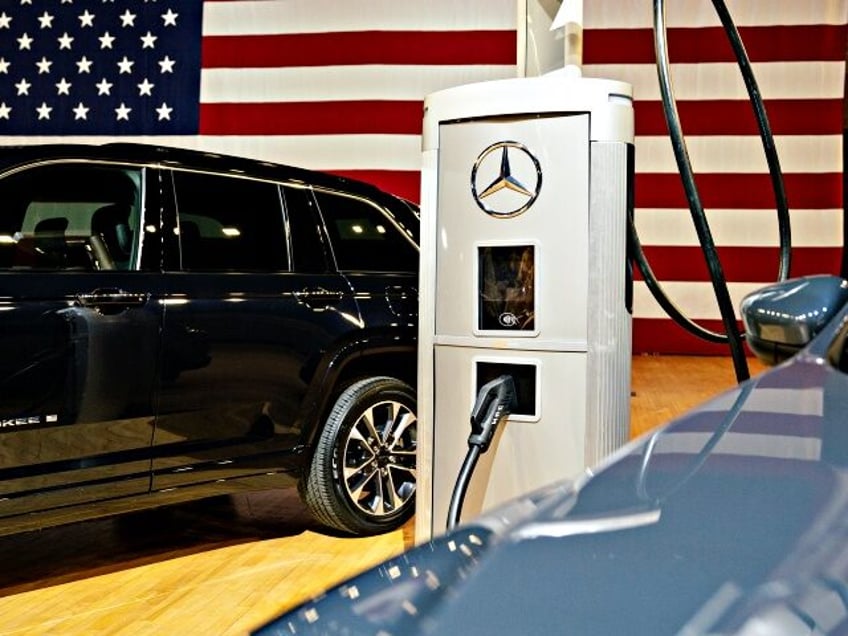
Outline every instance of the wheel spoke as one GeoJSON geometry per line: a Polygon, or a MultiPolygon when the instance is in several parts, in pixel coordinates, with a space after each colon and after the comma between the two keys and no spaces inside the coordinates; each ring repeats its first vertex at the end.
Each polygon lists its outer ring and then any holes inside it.
{"type": "Polygon", "coordinates": [[[414,438],[414,433],[411,429],[417,422],[415,415],[408,410],[405,410],[399,418],[397,415],[393,421],[397,424],[393,426],[393,428],[391,439],[388,443],[390,450],[394,451],[398,444],[404,437],[407,431],[413,432],[413,440],[414,438]]]}
{"type": "Polygon", "coordinates": [[[374,481],[376,485],[376,491],[373,495],[371,504],[369,507],[373,513],[380,515],[386,514],[385,503],[384,482],[382,472],[378,470],[374,481]]]}
{"type": "Polygon", "coordinates": [[[416,485],[414,468],[409,468],[396,465],[388,466],[389,481],[391,485],[392,499],[392,504],[395,509],[402,507],[414,494],[416,485]]]}
{"type": "Polygon", "coordinates": [[[394,432],[401,418],[401,413],[406,411],[405,407],[401,404],[397,402],[388,403],[387,418],[383,430],[382,442],[388,444],[393,437],[394,432]]]}
{"type": "Polygon", "coordinates": [[[348,443],[352,440],[356,440],[367,446],[367,440],[365,436],[361,433],[358,426],[359,422],[352,428],[348,442],[348,443]]]}
{"type": "Polygon", "coordinates": [[[359,502],[362,496],[362,494],[369,482],[376,481],[379,485],[379,471],[375,466],[365,475],[366,470],[357,471],[352,474],[351,478],[358,475],[362,475],[362,479],[352,488],[349,483],[350,479],[346,479],[346,484],[348,484],[348,490],[354,502],[359,502]],[[375,481],[375,476],[377,477],[375,481]]]}
{"type": "Polygon", "coordinates": [[[364,424],[367,430],[367,435],[376,442],[382,439],[374,425],[374,415],[375,407],[372,407],[365,410],[357,423],[356,428],[362,423],[364,424]]]}
{"type": "Polygon", "coordinates": [[[417,463],[415,450],[408,452],[394,452],[392,455],[392,460],[390,466],[399,470],[403,470],[414,475],[415,473],[417,463]]]}
{"type": "Polygon", "coordinates": [[[400,486],[395,491],[400,500],[400,506],[405,503],[414,495],[416,490],[415,471],[414,469],[407,469],[396,467],[394,467],[394,470],[407,470],[412,475],[412,479],[406,479],[402,473],[396,476],[401,477],[400,486]]]}
{"type": "Polygon", "coordinates": [[[386,468],[381,476],[381,488],[383,491],[385,498],[383,502],[383,509],[385,510],[387,506],[390,511],[397,509],[398,505],[396,498],[396,492],[391,468],[386,468]]]}
{"type": "Polygon", "coordinates": [[[343,468],[345,480],[349,480],[358,472],[364,469],[376,459],[376,454],[373,448],[361,434],[355,425],[351,430],[344,452],[344,461],[343,468]]]}

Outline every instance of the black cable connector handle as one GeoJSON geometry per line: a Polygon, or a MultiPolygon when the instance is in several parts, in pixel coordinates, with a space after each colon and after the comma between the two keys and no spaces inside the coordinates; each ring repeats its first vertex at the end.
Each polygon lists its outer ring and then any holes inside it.
{"type": "Polygon", "coordinates": [[[471,432],[468,438],[468,449],[455,485],[450,503],[447,524],[448,532],[458,524],[468,485],[480,455],[487,451],[499,424],[510,415],[516,404],[516,392],[513,378],[508,375],[503,375],[487,383],[480,388],[470,416],[471,432]]]}

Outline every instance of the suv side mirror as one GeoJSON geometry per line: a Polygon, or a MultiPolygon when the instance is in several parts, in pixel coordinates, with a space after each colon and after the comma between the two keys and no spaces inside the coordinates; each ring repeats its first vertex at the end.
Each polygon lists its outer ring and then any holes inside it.
{"type": "Polygon", "coordinates": [[[811,341],[823,328],[848,299],[848,281],[836,276],[822,275],[791,279],[774,284],[747,295],[741,302],[741,311],[747,342],[750,348],[761,361],[769,365],[774,365],[792,356],[811,341]]]}

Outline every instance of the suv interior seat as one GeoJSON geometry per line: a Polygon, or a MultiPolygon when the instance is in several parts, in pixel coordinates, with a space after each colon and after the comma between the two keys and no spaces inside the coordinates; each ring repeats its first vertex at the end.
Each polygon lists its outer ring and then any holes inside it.
{"type": "Polygon", "coordinates": [[[101,263],[101,269],[127,269],[132,251],[132,231],[129,225],[130,208],[126,205],[118,203],[104,206],[94,212],[91,221],[92,237],[101,239],[107,253],[113,263],[112,267],[107,267],[108,263],[101,263]]]}

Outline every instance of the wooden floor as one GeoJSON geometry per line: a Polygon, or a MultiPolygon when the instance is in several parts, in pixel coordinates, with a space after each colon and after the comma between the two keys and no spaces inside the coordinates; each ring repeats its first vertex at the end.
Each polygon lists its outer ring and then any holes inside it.
{"type": "MultiPolygon", "coordinates": [[[[324,588],[397,553],[412,542],[410,523],[404,530],[374,538],[358,539],[333,537],[310,520],[293,493],[273,492],[230,498],[224,498],[114,519],[88,522],[0,539],[0,635],[60,634],[64,636],[112,634],[126,635],[181,634],[242,635],[324,588]]],[[[639,435],[735,383],[732,366],[726,358],[638,357],[633,359],[632,435],[639,435]]],[[[752,362],[752,375],[763,369],[752,362]]]]}

